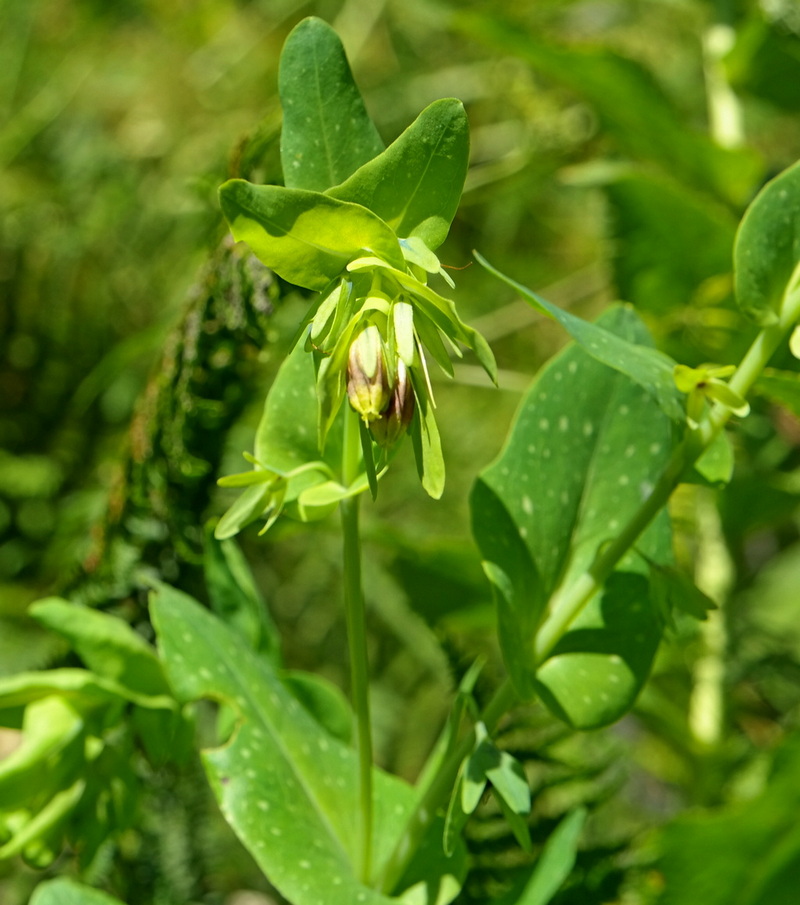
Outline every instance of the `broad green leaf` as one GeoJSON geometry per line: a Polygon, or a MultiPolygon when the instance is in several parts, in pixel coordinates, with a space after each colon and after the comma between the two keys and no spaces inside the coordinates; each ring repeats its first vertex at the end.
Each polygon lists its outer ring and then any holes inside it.
{"type": "Polygon", "coordinates": [[[454,22],[477,39],[528,62],[533,68],[567,87],[591,106],[603,128],[622,152],[637,160],[655,163],[668,175],[673,175],[705,192],[715,192],[722,200],[742,204],[762,173],[763,164],[751,150],[722,148],[684,120],[651,73],[638,63],[603,47],[582,45],[573,47],[561,46],[550,40],[545,41],[519,25],[493,12],[489,14],[461,13],[454,22]]]}
{"type": "Polygon", "coordinates": [[[568,631],[536,673],[536,686],[541,699],[555,715],[576,729],[593,729],[613,723],[630,710],[649,675],[662,632],[662,625],[657,603],[650,595],[647,579],[639,573],[619,571],[612,574],[602,590],[576,618],[568,631]]]}
{"type": "Polygon", "coordinates": [[[364,106],[363,99],[354,81],[340,38],[327,23],[315,16],[301,21],[286,39],[281,55],[279,73],[279,91],[283,112],[281,140],[281,159],[286,187],[323,191],[340,183],[383,150],[384,145],[364,106]]]}
{"type": "Polygon", "coordinates": [[[32,604],[29,611],[37,621],[66,638],[87,667],[102,677],[119,683],[137,693],[147,695],[168,695],[168,689],[161,665],[153,648],[123,620],[105,613],[58,598],[48,598],[32,604]]]}
{"type": "Polygon", "coordinates": [[[597,324],[589,322],[553,305],[537,294],[498,271],[475,251],[475,258],[491,273],[517,291],[531,306],[544,315],[557,321],[584,350],[595,359],[629,377],[645,389],[672,420],[682,423],[685,419],[684,403],[673,378],[675,363],[671,358],[648,345],[618,336],[597,324]]]}
{"type": "Polygon", "coordinates": [[[237,241],[245,241],[262,262],[290,283],[312,290],[323,290],[344,271],[348,263],[366,253],[371,253],[398,267],[406,266],[396,235],[380,218],[362,206],[337,200],[321,193],[272,185],[256,185],[240,179],[232,179],[222,185],[219,191],[222,210],[237,241]]]}
{"type": "Polygon", "coordinates": [[[125,905],[121,901],[103,892],[65,877],[50,880],[38,884],[30,900],[29,905],[125,905]]]}
{"type": "Polygon", "coordinates": [[[784,299],[789,291],[800,291],[800,161],[767,183],[749,206],[739,226],[734,247],[734,271],[736,299],[743,312],[760,324],[768,324],[776,321],[781,311],[784,299]]]}
{"type": "Polygon", "coordinates": [[[207,531],[204,540],[204,577],[212,609],[228,624],[237,628],[253,649],[263,652],[273,663],[280,664],[280,636],[245,558],[235,541],[231,540],[218,541],[207,531]]]}
{"type": "MultiPolygon", "coordinates": [[[[547,599],[590,565],[600,547],[613,538],[652,490],[672,452],[672,424],[638,385],[590,357],[581,347],[572,344],[542,370],[519,408],[509,439],[499,458],[482,473],[471,497],[473,530],[497,592],[511,597],[501,615],[508,624],[500,629],[504,656],[521,695],[530,693],[520,675],[533,677],[532,642],[547,599]]],[[[611,721],[630,707],[646,677],[661,629],[642,574],[647,567],[640,557],[629,556],[603,593],[590,602],[554,654],[534,675],[540,692],[557,715],[582,728],[611,721]]],[[[670,520],[663,512],[638,541],[637,548],[657,562],[670,561],[670,520]]],[[[604,315],[600,324],[632,344],[649,341],[644,328],[632,310],[616,306],[604,315]]]]}
{"type": "Polygon", "coordinates": [[[419,237],[430,250],[436,249],[445,239],[459,203],[468,165],[469,151],[469,127],[462,103],[455,99],[441,99],[428,106],[408,128],[381,154],[365,164],[344,182],[329,189],[328,194],[339,199],[360,204],[377,214],[401,237],[419,237]]]}
{"type": "Polygon", "coordinates": [[[575,863],[578,842],[587,814],[586,809],[580,806],[564,817],[547,840],[530,876],[521,890],[511,899],[504,901],[503,905],[547,905],[553,898],[569,875],[575,863]]]}
{"type": "MultiPolygon", "coordinates": [[[[203,764],[225,817],[275,887],[296,905],[324,902],[328,905],[385,905],[391,900],[358,882],[353,869],[357,837],[358,766],[355,751],[324,731],[291,695],[269,663],[255,655],[239,637],[189,597],[164,585],[152,597],[151,610],[168,676],[177,696],[185,702],[206,698],[221,700],[237,712],[238,726],[227,744],[203,753],[203,764]]],[[[415,801],[414,791],[402,782],[375,769],[375,821],[373,845],[376,876],[395,844],[415,801]]],[[[434,886],[446,875],[458,876],[463,864],[458,855],[446,860],[442,853],[428,877],[406,876],[407,886],[428,878],[434,886]]],[[[434,845],[432,835],[426,845],[434,845]]]]}

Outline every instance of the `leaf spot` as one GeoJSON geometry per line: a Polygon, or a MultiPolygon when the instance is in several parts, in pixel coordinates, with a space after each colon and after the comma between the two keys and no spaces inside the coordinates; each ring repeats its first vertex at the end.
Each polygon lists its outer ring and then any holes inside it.
{"type": "Polygon", "coordinates": [[[205,679],[211,679],[212,675],[211,671],[206,667],[202,667],[199,671],[200,676],[205,679]]]}
{"type": "Polygon", "coordinates": [[[551,451],[549,448],[545,448],[542,453],[542,457],[548,460],[551,456],[551,451]]]}
{"type": "Polygon", "coordinates": [[[626,486],[630,483],[628,475],[623,474],[619,476],[618,481],[619,486],[626,486]]]}
{"type": "Polygon", "coordinates": [[[562,432],[566,432],[569,428],[569,420],[567,416],[563,415],[559,419],[559,428],[562,432]]]}
{"type": "Polygon", "coordinates": [[[282,836],[282,830],[278,827],[274,826],[270,828],[270,831],[272,835],[278,837],[282,836]]]}
{"type": "Polygon", "coordinates": [[[613,531],[617,529],[619,527],[619,523],[617,519],[612,519],[609,523],[609,529],[613,531]]]}
{"type": "Polygon", "coordinates": [[[248,759],[252,756],[252,751],[248,748],[244,748],[241,750],[241,754],[243,758],[248,759]]]}
{"type": "Polygon", "coordinates": [[[568,365],[568,369],[571,374],[575,374],[578,369],[578,364],[575,360],[571,360],[568,365]]]}
{"type": "Polygon", "coordinates": [[[584,436],[589,437],[594,433],[594,425],[590,422],[587,421],[583,427],[583,432],[584,436]]]}
{"type": "Polygon", "coordinates": [[[527,495],[522,496],[522,508],[524,512],[528,515],[532,514],[534,509],[532,499],[527,495]]]}
{"type": "Polygon", "coordinates": [[[550,426],[549,420],[546,418],[541,418],[539,421],[539,428],[542,430],[548,430],[550,426]]]}
{"type": "Polygon", "coordinates": [[[268,811],[270,806],[268,801],[262,799],[257,802],[257,807],[262,811],[268,811]]]}
{"type": "Polygon", "coordinates": [[[660,453],[662,449],[661,443],[652,443],[649,448],[649,450],[652,455],[656,455],[660,453]]]}
{"type": "Polygon", "coordinates": [[[524,526],[520,526],[518,534],[519,533],[520,537],[524,539],[527,538],[528,532],[527,533],[527,528],[524,526]]]}
{"type": "Polygon", "coordinates": [[[311,863],[307,860],[303,859],[298,862],[301,868],[306,870],[310,869],[311,865],[311,863]]]}
{"type": "Polygon", "coordinates": [[[629,414],[630,408],[626,405],[624,404],[619,407],[618,412],[621,416],[625,416],[629,414]]]}
{"type": "Polygon", "coordinates": [[[634,456],[636,452],[636,447],[633,445],[629,445],[626,449],[624,454],[626,458],[630,458],[634,456]]]}

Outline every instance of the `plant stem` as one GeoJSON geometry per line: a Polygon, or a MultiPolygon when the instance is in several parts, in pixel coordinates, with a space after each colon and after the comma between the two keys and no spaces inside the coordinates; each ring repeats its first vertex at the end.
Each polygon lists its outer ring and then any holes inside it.
{"type": "MultiPolygon", "coordinates": [[[[355,714],[359,772],[360,857],[359,872],[362,881],[368,883],[371,874],[373,809],[372,782],[372,747],[369,699],[369,678],[365,610],[361,576],[361,549],[359,529],[359,495],[341,500],[340,506],[343,540],[344,599],[347,624],[351,678],[352,701],[355,714]]],[[[360,441],[357,415],[348,408],[345,417],[342,469],[344,486],[350,486],[358,474],[360,441]]]]}

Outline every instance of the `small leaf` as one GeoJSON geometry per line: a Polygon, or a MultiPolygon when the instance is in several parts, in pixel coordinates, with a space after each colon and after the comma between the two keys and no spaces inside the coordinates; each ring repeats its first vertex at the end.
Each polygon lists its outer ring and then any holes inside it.
{"type": "Polygon", "coordinates": [[[445,239],[460,199],[468,164],[469,150],[469,127],[462,103],[455,99],[441,99],[428,106],[405,132],[381,154],[365,164],[346,181],[330,189],[328,194],[339,199],[360,204],[377,214],[400,236],[421,238],[429,250],[436,249],[445,239]]]}
{"type": "Polygon", "coordinates": [[[382,220],[360,205],[343,202],[320,193],[271,185],[255,185],[240,179],[231,179],[220,187],[220,203],[235,239],[246,242],[261,261],[290,283],[312,290],[323,290],[344,271],[349,262],[366,253],[374,254],[397,267],[404,267],[404,260],[396,236],[382,220]]]}
{"type": "Polygon", "coordinates": [[[734,272],[736,300],[745,314],[760,324],[770,324],[777,320],[783,305],[784,298],[791,287],[797,290],[800,277],[800,161],[767,183],[749,206],[739,226],[734,247],[734,272]]]}
{"type": "Polygon", "coordinates": [[[221,517],[215,528],[214,535],[217,540],[224,540],[232,537],[239,533],[242,529],[257,519],[265,510],[273,493],[273,487],[259,482],[252,486],[248,486],[221,517]]]}
{"type": "Polygon", "coordinates": [[[283,112],[281,139],[281,157],[286,187],[323,191],[341,182],[383,150],[384,145],[365,108],[363,100],[354,80],[341,42],[335,31],[320,18],[310,17],[301,21],[286,39],[281,55],[279,73],[279,91],[283,112]]]}
{"type": "Polygon", "coordinates": [[[692,483],[706,484],[715,488],[729,483],[732,477],[735,463],[734,451],[729,435],[724,431],[720,431],[696,462],[685,480],[692,483]]]}
{"type": "Polygon", "coordinates": [[[346,743],[352,740],[353,714],[347,699],[339,688],[321,676],[297,670],[282,671],[280,678],[284,685],[321,727],[334,737],[346,743]]]}

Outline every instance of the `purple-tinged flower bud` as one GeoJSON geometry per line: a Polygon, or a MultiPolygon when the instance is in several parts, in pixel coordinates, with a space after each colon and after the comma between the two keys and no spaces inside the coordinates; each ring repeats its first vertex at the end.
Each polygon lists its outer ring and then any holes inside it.
{"type": "Polygon", "coordinates": [[[389,405],[379,418],[370,423],[370,430],[373,437],[380,446],[386,448],[393,446],[406,430],[412,419],[415,405],[415,400],[412,385],[404,362],[398,358],[397,363],[397,374],[389,405]]]}
{"type": "Polygon", "coordinates": [[[347,393],[351,407],[356,411],[367,424],[377,420],[390,403],[391,389],[389,385],[383,342],[379,329],[374,325],[368,325],[356,338],[350,346],[347,369],[347,393]]]}

